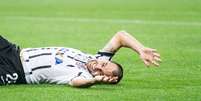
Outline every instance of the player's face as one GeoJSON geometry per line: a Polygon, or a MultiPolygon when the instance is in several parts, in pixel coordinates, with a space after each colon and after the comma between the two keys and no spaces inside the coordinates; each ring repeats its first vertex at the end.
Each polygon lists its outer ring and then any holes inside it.
{"type": "Polygon", "coordinates": [[[117,65],[107,60],[94,60],[90,62],[87,64],[91,69],[92,71],[92,75],[96,76],[99,75],[105,75],[111,77],[113,77],[113,73],[112,72],[116,69],[117,65]]]}

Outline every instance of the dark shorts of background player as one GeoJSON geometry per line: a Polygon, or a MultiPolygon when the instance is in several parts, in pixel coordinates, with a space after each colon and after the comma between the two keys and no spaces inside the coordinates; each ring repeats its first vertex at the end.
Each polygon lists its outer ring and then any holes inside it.
{"type": "Polygon", "coordinates": [[[17,84],[25,84],[26,82],[24,73],[22,65],[20,59],[20,48],[16,45],[9,42],[0,35],[0,85],[17,84]]]}

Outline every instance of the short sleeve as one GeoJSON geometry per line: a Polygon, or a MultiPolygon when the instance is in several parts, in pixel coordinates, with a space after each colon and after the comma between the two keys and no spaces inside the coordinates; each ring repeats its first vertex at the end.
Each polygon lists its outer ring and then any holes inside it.
{"type": "Polygon", "coordinates": [[[96,55],[95,54],[96,59],[102,59],[109,60],[110,61],[114,55],[114,53],[108,52],[104,52],[98,51],[96,55]]]}

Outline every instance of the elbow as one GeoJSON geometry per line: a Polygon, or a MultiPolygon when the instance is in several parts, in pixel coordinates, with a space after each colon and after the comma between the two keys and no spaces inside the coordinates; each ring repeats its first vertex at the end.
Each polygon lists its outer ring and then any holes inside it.
{"type": "Polygon", "coordinates": [[[115,34],[118,36],[122,37],[126,35],[128,33],[124,30],[120,30],[122,31],[119,31],[115,34]]]}
{"type": "Polygon", "coordinates": [[[128,33],[126,31],[122,30],[123,31],[118,31],[115,36],[120,40],[123,40],[127,35],[128,37],[128,33]]]}
{"type": "Polygon", "coordinates": [[[127,32],[123,30],[122,31],[118,31],[115,35],[116,39],[117,39],[119,44],[124,47],[125,47],[125,41],[127,34],[127,32]]]}

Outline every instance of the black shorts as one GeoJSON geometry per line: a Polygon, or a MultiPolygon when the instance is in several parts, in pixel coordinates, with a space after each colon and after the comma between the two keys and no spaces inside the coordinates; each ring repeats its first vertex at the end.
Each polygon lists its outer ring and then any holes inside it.
{"type": "Polygon", "coordinates": [[[9,42],[0,35],[0,85],[15,84],[25,84],[26,82],[24,73],[22,65],[20,59],[20,51],[19,47],[14,44],[13,44],[9,42]]]}

